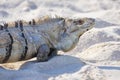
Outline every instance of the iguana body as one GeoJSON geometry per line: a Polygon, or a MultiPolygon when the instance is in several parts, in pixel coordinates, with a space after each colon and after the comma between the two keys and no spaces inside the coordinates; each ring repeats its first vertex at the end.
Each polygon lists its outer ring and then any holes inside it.
{"type": "Polygon", "coordinates": [[[43,19],[33,20],[29,22],[22,21],[18,21],[11,23],[5,23],[4,25],[0,25],[0,63],[13,62],[30,59],[30,58],[37,57],[37,60],[40,61],[45,61],[49,59],[51,57],[55,55],[56,55],[58,50],[67,51],[72,50],[70,49],[74,48],[78,41],[80,36],[85,32],[93,27],[95,20],[90,18],[74,19],[55,18],[45,18],[47,19],[43,19]]]}

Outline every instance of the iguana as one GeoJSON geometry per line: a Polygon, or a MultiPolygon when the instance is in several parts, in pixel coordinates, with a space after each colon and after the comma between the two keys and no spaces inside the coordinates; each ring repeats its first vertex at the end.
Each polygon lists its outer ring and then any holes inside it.
{"type": "Polygon", "coordinates": [[[95,23],[95,20],[91,18],[85,18],[73,19],[57,17],[56,18],[48,17],[49,18],[34,19],[30,21],[25,21],[21,20],[13,22],[1,24],[0,27],[0,63],[14,62],[19,61],[30,59],[34,57],[37,57],[37,61],[46,61],[50,59],[52,57],[56,55],[58,50],[61,50],[65,52],[70,50],[74,48],[78,42],[81,35],[93,27],[95,23]]]}

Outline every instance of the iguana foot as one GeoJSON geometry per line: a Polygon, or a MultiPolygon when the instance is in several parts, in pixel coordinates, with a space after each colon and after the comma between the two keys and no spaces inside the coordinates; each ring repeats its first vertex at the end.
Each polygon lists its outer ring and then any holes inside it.
{"type": "Polygon", "coordinates": [[[50,52],[48,56],[48,59],[50,59],[55,56],[57,56],[57,49],[51,48],[50,47],[50,52]]]}

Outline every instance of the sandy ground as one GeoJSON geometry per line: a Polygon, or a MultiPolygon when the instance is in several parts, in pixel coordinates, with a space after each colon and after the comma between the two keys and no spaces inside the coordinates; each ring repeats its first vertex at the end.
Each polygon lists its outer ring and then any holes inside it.
{"type": "Polygon", "coordinates": [[[47,15],[54,16],[59,15],[57,16],[73,18],[80,17],[89,17],[94,18],[96,19],[96,23],[94,28],[82,35],[76,48],[69,52],[63,54],[63,51],[58,53],[63,55],[59,56],[53,58],[47,62],[41,62],[39,63],[35,61],[35,59],[28,61],[19,62],[15,63],[1,64],[0,71],[0,80],[119,80],[120,78],[119,73],[120,75],[120,0],[15,0],[0,0],[0,23],[4,22],[17,20],[21,19],[28,20],[28,21],[34,18],[36,18],[47,15]]]}

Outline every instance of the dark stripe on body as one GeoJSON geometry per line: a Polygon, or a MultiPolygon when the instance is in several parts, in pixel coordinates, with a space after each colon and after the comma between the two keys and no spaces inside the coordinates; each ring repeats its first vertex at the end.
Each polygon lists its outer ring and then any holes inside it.
{"type": "MultiPolygon", "coordinates": [[[[19,60],[20,61],[25,59],[26,57],[26,56],[28,49],[28,45],[27,47],[28,44],[27,39],[25,37],[24,32],[23,34],[24,28],[23,30],[23,25],[22,21],[19,21],[21,33],[21,36],[24,38],[26,46],[23,48],[25,48],[23,54],[21,54],[21,56],[19,60]]],[[[17,25],[16,27],[18,27],[17,25]]]]}
{"type": "Polygon", "coordinates": [[[7,30],[8,24],[4,24],[4,28],[7,33],[8,31],[9,38],[10,36],[11,43],[7,46],[6,47],[6,55],[2,62],[4,63],[7,62],[11,55],[12,50],[13,38],[8,29],[7,30]]]}

